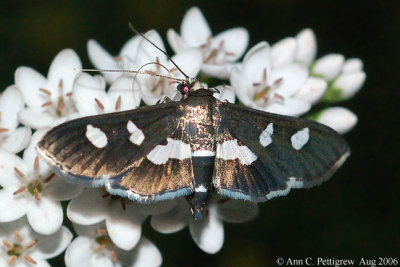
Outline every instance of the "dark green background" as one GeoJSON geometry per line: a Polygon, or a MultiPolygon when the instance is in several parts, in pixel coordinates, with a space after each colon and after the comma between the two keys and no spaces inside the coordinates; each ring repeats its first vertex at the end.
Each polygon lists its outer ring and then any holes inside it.
{"type": "Polygon", "coordinates": [[[225,245],[217,255],[206,255],[194,244],[187,229],[177,234],[169,235],[158,234],[145,223],[144,232],[161,250],[165,266],[189,265],[230,266],[274,266],[277,256],[286,258],[325,257],[346,258],[400,256],[399,191],[400,186],[399,159],[399,55],[399,22],[400,8],[399,1],[202,1],[109,1],[34,1],[2,1],[0,15],[0,89],[13,83],[13,73],[18,66],[25,65],[31,66],[45,74],[52,59],[61,49],[69,47],[78,52],[86,68],[91,66],[87,58],[86,41],[90,38],[95,38],[108,50],[117,54],[121,46],[132,35],[127,25],[130,20],[141,32],[156,28],[164,38],[169,27],[179,30],[182,16],[189,7],[197,4],[202,9],[215,34],[235,26],[244,26],[250,31],[250,46],[264,39],[272,43],[288,36],[292,36],[305,27],[313,27],[318,39],[318,56],[333,52],[343,53],[346,57],[361,57],[367,76],[366,84],[354,99],[343,103],[359,116],[359,124],[346,137],[352,148],[352,156],[330,181],[310,190],[294,190],[289,196],[276,199],[260,205],[260,214],[254,221],[244,224],[225,224],[225,245]]]}

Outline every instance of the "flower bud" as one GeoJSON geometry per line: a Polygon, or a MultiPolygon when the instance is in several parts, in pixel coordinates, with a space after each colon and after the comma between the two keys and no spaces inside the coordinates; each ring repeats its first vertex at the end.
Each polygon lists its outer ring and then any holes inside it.
{"type": "Polygon", "coordinates": [[[351,111],[345,108],[341,107],[330,107],[332,108],[327,108],[319,112],[313,116],[310,117],[317,121],[330,127],[335,130],[341,134],[343,134],[351,130],[356,124],[358,120],[357,116],[351,111]]]}
{"type": "Polygon", "coordinates": [[[329,54],[320,58],[316,61],[314,66],[312,70],[312,73],[318,75],[322,75],[325,79],[329,81],[332,80],[339,75],[342,69],[344,62],[344,56],[340,54],[329,54]]]}

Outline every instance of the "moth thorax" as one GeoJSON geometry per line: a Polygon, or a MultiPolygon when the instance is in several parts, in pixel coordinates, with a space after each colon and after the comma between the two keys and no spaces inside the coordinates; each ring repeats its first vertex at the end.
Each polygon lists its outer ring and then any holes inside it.
{"type": "Polygon", "coordinates": [[[205,83],[201,83],[200,81],[194,80],[193,81],[192,85],[191,90],[194,91],[201,89],[207,89],[208,87],[209,86],[205,83]]]}

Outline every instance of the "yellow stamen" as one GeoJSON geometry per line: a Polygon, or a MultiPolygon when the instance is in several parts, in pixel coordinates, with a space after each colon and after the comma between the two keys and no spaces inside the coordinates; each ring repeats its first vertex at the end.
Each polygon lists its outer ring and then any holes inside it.
{"type": "Polygon", "coordinates": [[[51,96],[52,93],[48,90],[43,88],[39,88],[39,90],[49,96],[51,96]]]}
{"type": "Polygon", "coordinates": [[[15,166],[14,169],[17,174],[20,178],[25,178],[25,174],[17,168],[15,166]]]}
{"type": "Polygon", "coordinates": [[[37,155],[35,158],[34,165],[34,169],[36,173],[39,169],[39,159],[37,155]]]}
{"type": "Polygon", "coordinates": [[[26,187],[24,186],[20,188],[13,193],[13,195],[16,195],[21,193],[26,190],[26,187]]]}
{"type": "Polygon", "coordinates": [[[24,258],[26,261],[35,265],[38,263],[28,255],[25,255],[24,258]]]}
{"type": "Polygon", "coordinates": [[[98,106],[101,110],[102,111],[104,111],[104,105],[96,98],[95,97],[95,101],[98,106]]]}
{"type": "Polygon", "coordinates": [[[14,247],[14,245],[6,240],[3,240],[2,242],[7,249],[12,250],[14,247]]]}
{"type": "Polygon", "coordinates": [[[36,245],[38,242],[38,241],[39,240],[35,239],[24,247],[27,249],[29,249],[36,245]]]}
{"type": "Polygon", "coordinates": [[[94,252],[98,252],[102,250],[106,247],[106,244],[102,244],[94,250],[96,251],[94,252]]]}
{"type": "Polygon", "coordinates": [[[118,96],[117,100],[115,104],[115,110],[119,110],[121,105],[121,96],[118,96]]]}
{"type": "Polygon", "coordinates": [[[18,242],[20,243],[24,240],[23,239],[21,235],[18,230],[15,230],[14,232],[14,236],[15,235],[18,242]]]}
{"type": "Polygon", "coordinates": [[[40,106],[42,107],[51,106],[52,105],[52,101],[47,101],[49,102],[45,102],[45,103],[40,106]]]}
{"type": "Polygon", "coordinates": [[[13,264],[17,258],[17,256],[16,255],[12,255],[9,261],[8,260],[8,264],[9,266],[13,265],[13,264]]]}

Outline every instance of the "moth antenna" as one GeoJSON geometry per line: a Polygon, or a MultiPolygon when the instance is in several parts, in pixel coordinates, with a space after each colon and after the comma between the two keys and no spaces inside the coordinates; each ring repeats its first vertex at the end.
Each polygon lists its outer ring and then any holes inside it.
{"type": "MultiPolygon", "coordinates": [[[[142,74],[148,75],[155,76],[162,78],[173,80],[178,82],[182,82],[186,80],[182,79],[179,79],[179,78],[162,75],[158,74],[140,71],[128,70],[102,69],[84,69],[74,68],[73,70],[89,72],[114,72],[127,73],[142,74]]],[[[151,62],[144,65],[151,64],[156,64],[156,62],[151,62]]]]}
{"type": "Polygon", "coordinates": [[[139,35],[151,44],[160,51],[167,56],[167,57],[174,65],[185,77],[187,79],[191,78],[190,77],[184,73],[168,54],[163,50],[156,45],[144,35],[136,30],[130,22],[129,21],[129,26],[131,30],[135,32],[135,33],[139,35]]]}

